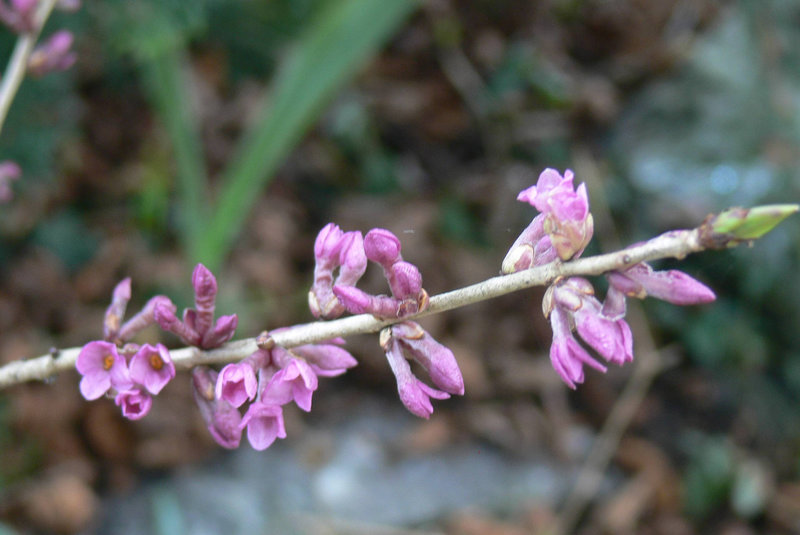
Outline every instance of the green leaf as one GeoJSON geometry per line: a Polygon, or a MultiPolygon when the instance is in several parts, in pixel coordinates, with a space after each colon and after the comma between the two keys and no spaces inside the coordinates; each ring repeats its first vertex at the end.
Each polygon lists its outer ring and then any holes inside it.
{"type": "Polygon", "coordinates": [[[284,159],[316,119],[323,107],[367,59],[371,57],[397,29],[417,5],[414,0],[345,0],[331,3],[308,28],[280,70],[277,80],[260,118],[245,137],[239,151],[223,174],[220,199],[204,233],[204,240],[195,260],[204,262],[212,271],[217,268],[228,251],[260,194],[284,159]]]}
{"type": "Polygon", "coordinates": [[[185,95],[187,85],[182,75],[185,71],[182,48],[164,48],[160,53],[143,62],[142,67],[149,95],[166,129],[173,148],[177,169],[179,228],[184,248],[190,259],[196,259],[199,254],[200,242],[207,219],[208,201],[205,195],[208,185],[204,164],[204,157],[198,129],[193,122],[185,95]]]}

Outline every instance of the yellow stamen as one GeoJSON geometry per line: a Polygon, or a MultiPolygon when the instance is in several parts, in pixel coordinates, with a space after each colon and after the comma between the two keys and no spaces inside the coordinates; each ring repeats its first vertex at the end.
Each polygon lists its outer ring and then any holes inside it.
{"type": "Polygon", "coordinates": [[[161,370],[164,364],[163,360],[158,353],[152,353],[149,360],[152,368],[157,371],[161,370]]]}
{"type": "Polygon", "coordinates": [[[112,354],[108,354],[103,357],[103,369],[107,371],[111,369],[113,365],[115,360],[113,355],[112,354]]]}

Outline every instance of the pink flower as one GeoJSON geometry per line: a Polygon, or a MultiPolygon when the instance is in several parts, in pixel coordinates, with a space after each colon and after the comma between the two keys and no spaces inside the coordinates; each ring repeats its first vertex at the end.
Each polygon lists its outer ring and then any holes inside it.
{"type": "Polygon", "coordinates": [[[198,366],[192,372],[192,383],[193,395],[203,418],[212,437],[219,445],[228,449],[233,449],[239,447],[242,430],[240,426],[242,418],[238,410],[226,401],[215,399],[215,384],[217,380],[217,372],[203,366],[198,366]]]}
{"type": "Polygon", "coordinates": [[[115,399],[116,405],[121,407],[123,416],[131,420],[137,420],[142,418],[150,411],[152,404],[152,397],[146,392],[142,392],[139,388],[127,390],[118,393],[115,399]]]}
{"type": "Polygon", "coordinates": [[[66,30],[60,30],[53,34],[45,41],[36,47],[30,56],[28,63],[28,72],[35,76],[40,76],[55,71],[62,71],[67,69],[73,65],[77,59],[77,54],[70,50],[74,39],[72,33],[66,30]]]}
{"type": "Polygon", "coordinates": [[[106,310],[104,318],[104,339],[108,341],[115,340],[118,336],[128,303],[131,297],[131,280],[129,277],[124,279],[115,286],[112,295],[112,302],[106,310]]]}
{"type": "Polygon", "coordinates": [[[389,230],[376,228],[369,231],[364,238],[364,248],[367,258],[372,261],[377,263],[386,269],[390,269],[392,265],[399,261],[402,261],[400,240],[389,230]]]}
{"type": "Polygon", "coordinates": [[[538,214],[531,222],[512,245],[502,263],[502,273],[509,274],[552,262],[558,257],[557,252],[553,247],[550,237],[544,232],[544,221],[547,214],[538,214]]]}
{"type": "Polygon", "coordinates": [[[153,308],[154,318],[161,328],[179,336],[186,344],[206,349],[218,347],[232,338],[238,324],[238,315],[222,316],[214,323],[215,300],[217,292],[217,283],[213,274],[203,264],[198,264],[193,272],[192,282],[195,293],[195,309],[185,309],[182,321],[176,317],[174,305],[163,303],[156,304],[153,308]]]}
{"type": "Polygon", "coordinates": [[[392,334],[397,340],[406,354],[410,355],[415,360],[427,371],[434,384],[442,390],[451,394],[464,395],[464,381],[457,362],[454,355],[450,349],[439,343],[425,330],[415,322],[408,321],[396,324],[391,327],[392,334]]]}
{"type": "Polygon", "coordinates": [[[678,305],[689,305],[707,303],[715,300],[716,296],[710,288],[683,272],[676,270],[656,271],[648,264],[643,262],[634,265],[624,271],[611,272],[606,275],[611,287],[614,291],[618,291],[629,297],[643,298],[647,296],[654,297],[678,305]]]}
{"type": "MultiPolygon", "coordinates": [[[[310,411],[313,391],[318,388],[318,379],[316,374],[307,362],[301,359],[288,357],[288,361],[281,363],[281,369],[272,376],[261,394],[261,400],[267,403],[281,405],[293,401],[304,411],[310,411]]],[[[273,353],[277,350],[286,351],[281,348],[274,348],[273,353]]]]}
{"type": "Polygon", "coordinates": [[[630,328],[623,319],[612,320],[602,316],[602,305],[594,296],[594,289],[589,281],[580,277],[571,277],[553,286],[552,296],[555,303],[555,309],[560,309],[573,318],[578,333],[584,341],[608,361],[614,362],[620,365],[633,360],[633,340],[630,328]]]}
{"type": "Polygon", "coordinates": [[[76,361],[76,369],[83,377],[80,383],[80,390],[85,399],[90,400],[97,399],[106,393],[112,387],[119,391],[130,390],[133,386],[125,359],[119,354],[115,344],[103,341],[94,341],[86,344],[81,350],[76,361]]]}
{"type": "Polygon", "coordinates": [[[132,357],[130,363],[130,379],[143,386],[149,392],[154,395],[158,394],[168,382],[174,378],[176,373],[174,364],[171,360],[170,353],[164,345],[160,344],[153,346],[145,343],[132,357]]]}
{"type": "MultiPolygon", "coordinates": [[[[547,168],[541,173],[536,185],[524,190],[518,195],[517,199],[529,203],[545,215],[541,228],[549,237],[553,248],[563,261],[580,255],[593,236],[593,219],[589,211],[588,199],[585,184],[581,184],[575,191],[573,184],[574,174],[568,169],[562,177],[556,170],[547,168]]],[[[509,260],[509,266],[516,264],[518,260],[509,260]]],[[[514,256],[519,256],[521,252],[517,251],[514,256]]],[[[536,239],[538,244],[539,238],[534,235],[536,239]]],[[[532,245],[528,239],[527,244],[532,245]]]]}
{"type": "Polygon", "coordinates": [[[306,361],[317,376],[330,377],[341,375],[348,369],[357,365],[357,360],[346,350],[333,344],[308,344],[293,348],[291,352],[301,357],[306,361]]]}
{"type": "Polygon", "coordinates": [[[332,319],[338,317],[345,311],[345,307],[340,303],[333,291],[334,285],[350,287],[355,285],[366,270],[367,260],[364,251],[363,238],[360,232],[356,231],[344,233],[334,223],[329,223],[320,231],[315,242],[315,260],[314,281],[308,295],[309,308],[315,317],[327,319],[332,319]],[[334,272],[338,267],[338,274],[334,279],[334,272]]]}
{"type": "Polygon", "coordinates": [[[403,349],[397,338],[391,335],[391,330],[388,328],[381,332],[381,344],[385,351],[387,359],[396,379],[400,400],[411,413],[422,418],[428,419],[433,412],[433,408],[430,398],[439,399],[446,399],[450,397],[448,393],[433,389],[418,379],[413,373],[410,366],[403,353],[403,349]]]}
{"type": "Polygon", "coordinates": [[[9,7],[4,0],[0,0],[0,21],[17,33],[27,33],[33,31],[35,26],[34,21],[35,11],[39,0],[11,0],[11,4],[9,7]]]}
{"type": "Polygon", "coordinates": [[[550,320],[553,333],[553,338],[550,350],[550,357],[552,365],[561,378],[570,388],[575,389],[576,385],[584,381],[583,365],[585,364],[602,372],[606,373],[606,368],[591,357],[572,335],[567,314],[563,309],[557,307],[550,312],[550,320]]]}
{"type": "Polygon", "coordinates": [[[244,361],[237,363],[232,363],[225,366],[220,372],[216,382],[215,394],[217,399],[228,401],[234,407],[240,407],[245,401],[254,399],[257,393],[258,388],[258,384],[253,366],[248,361],[244,361]]]}
{"type": "Polygon", "coordinates": [[[273,404],[268,404],[261,401],[256,401],[250,405],[239,426],[240,431],[246,428],[249,442],[253,448],[260,451],[266,449],[274,442],[276,438],[285,438],[286,434],[281,406],[273,404]]]}
{"type": "Polygon", "coordinates": [[[8,160],[0,162],[0,203],[5,203],[11,201],[13,198],[13,192],[11,188],[11,182],[19,179],[22,173],[21,169],[17,163],[11,160],[8,160]]]}

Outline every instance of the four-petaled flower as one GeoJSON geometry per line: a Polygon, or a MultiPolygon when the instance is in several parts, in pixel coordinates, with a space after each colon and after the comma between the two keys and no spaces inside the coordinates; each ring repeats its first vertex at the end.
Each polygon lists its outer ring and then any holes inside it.
{"type": "Polygon", "coordinates": [[[282,406],[269,403],[257,402],[252,403],[243,417],[239,426],[239,430],[247,429],[248,440],[253,448],[260,451],[267,448],[278,438],[286,438],[286,433],[284,423],[282,406]]]}
{"type": "Polygon", "coordinates": [[[167,348],[161,344],[154,346],[145,343],[132,357],[129,366],[131,379],[145,388],[149,392],[154,395],[158,394],[168,382],[174,378],[176,371],[167,348]]]}
{"type": "Polygon", "coordinates": [[[133,387],[128,368],[124,357],[120,355],[115,344],[103,341],[93,341],[85,345],[81,350],[76,361],[77,371],[83,375],[80,384],[80,391],[87,400],[97,399],[113,388],[119,391],[127,390],[133,387]]]}

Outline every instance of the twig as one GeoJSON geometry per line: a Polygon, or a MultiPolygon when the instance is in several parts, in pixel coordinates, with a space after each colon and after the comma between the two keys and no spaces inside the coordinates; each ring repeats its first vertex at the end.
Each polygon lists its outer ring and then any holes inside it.
{"type": "MultiPolygon", "coordinates": [[[[701,229],[668,232],[639,245],[613,253],[578,259],[565,263],[558,262],[508,275],[495,277],[476,284],[431,297],[429,306],[424,312],[402,319],[411,320],[461,307],[531,287],[548,285],[562,277],[582,275],[599,275],[609,271],[624,269],[639,262],[673,257],[680,258],[707,248],[701,241],[701,229]]],[[[377,332],[401,319],[380,320],[369,314],[363,314],[330,321],[321,321],[294,326],[271,336],[276,344],[287,348],[351,335],[377,332]]],[[[0,389],[25,381],[43,380],[74,367],[80,348],[69,348],[58,351],[56,355],[50,354],[27,360],[12,362],[0,368],[0,389]]],[[[228,343],[216,349],[204,350],[193,347],[186,347],[170,351],[175,367],[187,369],[200,364],[236,362],[253,353],[258,347],[254,337],[228,343]]]]}
{"type": "Polygon", "coordinates": [[[58,0],[44,0],[40,5],[35,16],[34,29],[19,36],[0,84],[0,132],[7,117],[11,104],[16,96],[27,69],[28,61],[38,39],[40,33],[58,0]]]}

